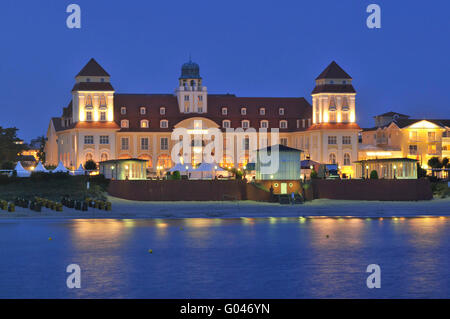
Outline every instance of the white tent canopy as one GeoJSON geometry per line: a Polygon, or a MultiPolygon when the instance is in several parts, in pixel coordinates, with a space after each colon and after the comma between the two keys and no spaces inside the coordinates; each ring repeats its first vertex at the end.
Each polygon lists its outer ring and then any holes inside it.
{"type": "Polygon", "coordinates": [[[220,166],[215,163],[201,163],[197,169],[197,171],[202,172],[207,172],[220,171],[224,171],[220,166]]]}
{"type": "Polygon", "coordinates": [[[64,172],[64,173],[68,172],[68,170],[64,165],[61,160],[58,165],[52,172],[55,173],[60,172],[64,172]]]}
{"type": "Polygon", "coordinates": [[[23,167],[20,161],[19,161],[16,166],[15,169],[16,172],[18,177],[30,177],[31,173],[25,169],[23,167]]]}
{"type": "Polygon", "coordinates": [[[34,172],[42,172],[47,173],[48,171],[42,164],[40,160],[39,162],[36,166],[34,170],[34,172]]]}
{"type": "Polygon", "coordinates": [[[74,175],[84,175],[85,173],[85,171],[82,165],[83,164],[80,164],[77,170],[74,171],[74,175]]]}

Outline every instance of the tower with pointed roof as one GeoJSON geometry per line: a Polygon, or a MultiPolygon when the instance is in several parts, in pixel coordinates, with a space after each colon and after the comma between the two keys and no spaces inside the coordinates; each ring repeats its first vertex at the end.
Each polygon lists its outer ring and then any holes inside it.
{"type": "Polygon", "coordinates": [[[96,60],[92,58],[75,77],[76,82],[72,90],[72,97],[73,111],[72,116],[73,123],[82,122],[110,122],[114,121],[114,107],[113,103],[114,95],[114,89],[110,82],[110,76],[96,60]]]}
{"type": "Polygon", "coordinates": [[[316,84],[312,92],[312,97],[313,105],[312,112],[313,124],[308,130],[310,133],[311,144],[310,156],[321,163],[338,164],[343,172],[347,172],[347,175],[351,175],[354,171],[354,163],[357,159],[358,153],[358,134],[361,129],[356,123],[355,108],[355,100],[356,92],[352,84],[352,77],[346,72],[333,60],[315,80],[316,84]]]}
{"type": "Polygon", "coordinates": [[[200,68],[198,64],[189,59],[189,61],[183,64],[181,70],[181,74],[179,78],[179,84],[176,92],[180,113],[207,113],[207,88],[202,85],[202,79],[200,75],[200,68]]]}

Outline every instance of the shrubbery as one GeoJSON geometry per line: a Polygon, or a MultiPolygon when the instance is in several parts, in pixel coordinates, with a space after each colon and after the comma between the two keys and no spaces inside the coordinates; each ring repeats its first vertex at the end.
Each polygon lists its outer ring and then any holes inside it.
{"type": "Polygon", "coordinates": [[[378,179],[378,174],[376,170],[372,170],[370,174],[370,179],[378,179]]]}

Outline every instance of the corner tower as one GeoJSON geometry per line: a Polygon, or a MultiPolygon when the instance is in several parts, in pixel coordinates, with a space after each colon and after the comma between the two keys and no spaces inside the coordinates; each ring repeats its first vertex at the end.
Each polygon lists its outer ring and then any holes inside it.
{"type": "Polygon", "coordinates": [[[110,75],[92,58],[75,77],[76,83],[72,90],[72,95],[73,111],[72,116],[73,123],[80,122],[110,122],[114,121],[114,108],[113,104],[114,94],[114,89],[110,82],[110,75]]]}
{"type": "Polygon", "coordinates": [[[198,64],[189,60],[189,62],[183,64],[181,70],[181,75],[179,78],[179,85],[175,92],[177,96],[180,113],[207,113],[207,88],[202,85],[202,79],[200,75],[200,69],[198,64]]]}
{"type": "Polygon", "coordinates": [[[312,93],[313,107],[313,124],[330,123],[355,123],[355,100],[356,92],[352,84],[352,79],[334,60],[316,79],[316,85],[312,93]]]}

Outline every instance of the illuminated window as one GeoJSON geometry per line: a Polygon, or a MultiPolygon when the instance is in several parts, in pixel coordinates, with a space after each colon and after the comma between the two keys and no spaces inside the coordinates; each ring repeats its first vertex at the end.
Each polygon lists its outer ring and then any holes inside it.
{"type": "Polygon", "coordinates": [[[107,161],[108,159],[108,154],[106,153],[102,153],[101,156],[101,161],[107,161]]]}
{"type": "Polygon", "coordinates": [[[101,107],[105,107],[106,105],[106,100],[105,95],[101,95],[100,98],[100,105],[101,107]]]}
{"type": "Polygon", "coordinates": [[[436,145],[434,144],[430,145],[428,145],[428,154],[432,154],[432,155],[436,154],[436,145]]]}
{"type": "Polygon", "coordinates": [[[230,128],[231,126],[231,121],[229,120],[223,120],[222,124],[223,128],[230,128]]]}
{"type": "Polygon", "coordinates": [[[128,112],[127,111],[126,107],[121,107],[121,114],[124,115],[128,112]]]}
{"type": "Polygon", "coordinates": [[[141,120],[140,123],[141,128],[147,128],[149,127],[149,123],[148,120],[141,120]]]}
{"type": "Polygon", "coordinates": [[[91,111],[87,111],[86,114],[86,121],[92,121],[92,112],[91,111]]]}
{"type": "Polygon", "coordinates": [[[168,150],[168,138],[164,137],[160,139],[160,149],[163,150],[168,150]]]}
{"type": "Polygon", "coordinates": [[[129,138],[127,137],[122,137],[121,140],[121,150],[128,150],[129,148],[129,138]]]}
{"type": "Polygon", "coordinates": [[[84,136],[84,144],[85,144],[89,145],[94,144],[94,137],[91,135],[88,135],[84,136]]]}
{"type": "Polygon", "coordinates": [[[146,136],[145,138],[141,138],[141,150],[148,150],[149,148],[149,140],[146,136]]]}
{"type": "Polygon", "coordinates": [[[350,155],[349,153],[345,153],[344,156],[344,165],[347,166],[351,165],[351,160],[350,155]]]}
{"type": "Polygon", "coordinates": [[[329,160],[330,164],[336,164],[336,155],[333,153],[332,152],[329,156],[329,160]]]}
{"type": "Polygon", "coordinates": [[[121,120],[121,128],[129,128],[129,121],[127,120],[121,120]]]}
{"type": "Polygon", "coordinates": [[[335,136],[328,136],[328,144],[331,145],[336,145],[337,143],[337,137],[335,136]]]}
{"type": "Polygon", "coordinates": [[[104,111],[100,112],[100,121],[106,121],[106,112],[102,112],[104,111]]]}
{"type": "Polygon", "coordinates": [[[86,106],[92,106],[92,97],[91,95],[87,95],[86,100],[86,106]]]}
{"type": "Polygon", "coordinates": [[[410,131],[409,134],[410,140],[417,141],[418,139],[418,132],[416,131],[410,131]]]}
{"type": "Polygon", "coordinates": [[[431,141],[436,141],[436,132],[428,132],[428,140],[431,141]]]}
{"type": "Polygon", "coordinates": [[[336,122],[336,111],[329,111],[329,122],[336,122]]]}
{"type": "Polygon", "coordinates": [[[168,128],[168,120],[161,120],[160,123],[160,128],[168,128]]]}
{"type": "Polygon", "coordinates": [[[348,112],[344,111],[340,114],[342,114],[342,122],[346,123],[349,122],[349,116],[348,112]]]}
{"type": "Polygon", "coordinates": [[[146,107],[140,107],[140,113],[141,115],[145,115],[146,113],[146,107]]]}
{"type": "Polygon", "coordinates": [[[109,144],[109,136],[105,135],[107,136],[100,136],[99,141],[100,144],[109,144]]]}
{"type": "Polygon", "coordinates": [[[288,122],[285,120],[281,120],[280,123],[280,128],[283,129],[287,129],[288,125],[288,122]]]}

